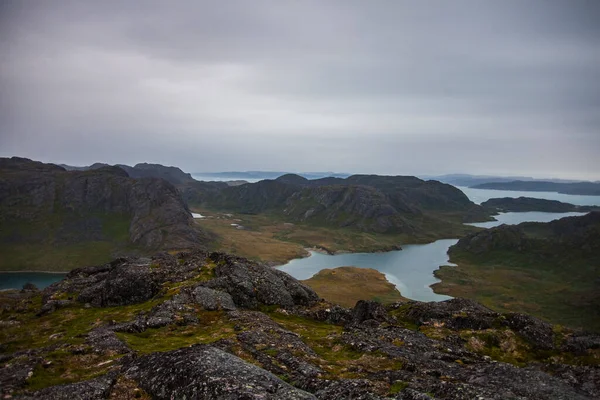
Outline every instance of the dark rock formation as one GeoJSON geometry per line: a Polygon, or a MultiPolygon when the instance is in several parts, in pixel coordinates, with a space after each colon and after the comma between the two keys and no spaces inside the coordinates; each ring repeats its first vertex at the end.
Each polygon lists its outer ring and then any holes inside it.
{"type": "Polygon", "coordinates": [[[40,390],[31,396],[19,397],[25,399],[61,400],[95,400],[108,399],[112,389],[116,382],[116,374],[108,374],[97,378],[86,381],[63,385],[55,386],[40,390]]]}
{"type": "Polygon", "coordinates": [[[211,280],[201,285],[229,293],[237,306],[245,308],[256,308],[259,304],[270,305],[279,305],[283,307],[290,307],[297,305],[310,306],[317,302],[319,298],[314,291],[282,271],[266,267],[260,264],[249,262],[245,259],[222,254],[217,257],[217,266],[215,270],[216,279],[211,280]]]}
{"type": "Polygon", "coordinates": [[[139,383],[141,387],[156,399],[194,398],[203,399],[271,399],[275,400],[294,399],[316,399],[313,395],[291,386],[267,371],[211,346],[197,345],[196,346],[164,353],[156,353],[139,358],[126,367],[125,374],[139,383]]]}

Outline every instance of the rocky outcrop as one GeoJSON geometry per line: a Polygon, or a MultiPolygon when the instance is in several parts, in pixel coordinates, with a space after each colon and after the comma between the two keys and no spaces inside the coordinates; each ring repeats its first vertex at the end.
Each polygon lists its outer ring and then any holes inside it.
{"type": "Polygon", "coordinates": [[[282,271],[266,267],[256,263],[251,263],[244,259],[223,255],[217,259],[218,266],[214,269],[216,278],[201,285],[229,293],[237,306],[247,308],[255,308],[261,305],[279,305],[283,307],[291,307],[295,305],[309,306],[317,302],[319,298],[314,291],[282,271]]]}
{"type": "Polygon", "coordinates": [[[151,259],[122,259],[101,266],[78,269],[42,292],[42,304],[63,299],[71,303],[37,318],[32,315],[40,308],[38,291],[0,293],[0,319],[18,323],[2,332],[7,342],[0,349],[0,394],[30,399],[105,399],[109,398],[202,399],[437,399],[458,400],[478,398],[539,400],[546,399],[592,399],[600,396],[599,373],[600,335],[560,328],[524,314],[495,312],[471,300],[459,299],[427,303],[404,301],[385,306],[372,301],[360,301],[351,310],[320,301],[314,292],[288,275],[249,260],[224,254],[196,251],[175,255],[161,254],[151,259]],[[44,386],[39,378],[60,379],[66,376],[79,382],[33,390],[29,382],[44,386]],[[12,351],[30,338],[22,330],[33,330],[36,349],[12,351]],[[137,291],[132,287],[142,279],[155,284],[159,289],[137,291]]]}
{"type": "Polygon", "coordinates": [[[196,346],[165,353],[157,353],[139,358],[126,368],[125,374],[140,383],[141,387],[156,399],[192,398],[221,399],[270,399],[274,400],[295,399],[316,399],[313,395],[293,387],[272,374],[254,365],[213,347],[201,345],[196,346]]]}
{"type": "Polygon", "coordinates": [[[19,398],[30,400],[36,399],[49,400],[97,400],[108,399],[116,382],[116,374],[108,374],[97,378],[86,381],[69,384],[55,386],[40,390],[31,396],[24,396],[19,398]]]}
{"type": "Polygon", "coordinates": [[[64,280],[55,283],[44,289],[42,300],[44,313],[51,312],[74,301],[97,307],[121,306],[145,302],[159,294],[165,284],[197,279],[193,285],[187,286],[171,299],[155,308],[154,313],[160,313],[167,306],[175,310],[185,303],[197,304],[206,310],[233,310],[237,307],[248,308],[256,308],[263,305],[278,305],[282,307],[307,306],[314,305],[319,299],[316,293],[310,288],[283,272],[249,260],[222,253],[197,252],[181,253],[176,257],[164,254],[151,258],[121,258],[105,265],[81,268],[71,271],[64,280]],[[60,298],[68,293],[69,299],[60,298]],[[205,273],[206,279],[199,279],[205,273]]]}

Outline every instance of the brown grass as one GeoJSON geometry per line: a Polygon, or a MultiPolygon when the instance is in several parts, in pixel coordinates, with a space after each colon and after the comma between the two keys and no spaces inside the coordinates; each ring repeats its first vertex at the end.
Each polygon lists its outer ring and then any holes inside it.
{"type": "Polygon", "coordinates": [[[310,279],[302,281],[326,300],[347,307],[353,307],[358,300],[374,300],[384,303],[391,303],[396,301],[405,299],[392,283],[387,281],[384,274],[374,269],[366,268],[360,268],[347,266],[333,269],[324,269],[310,279]]]}
{"type": "Polygon", "coordinates": [[[421,241],[401,235],[388,235],[360,232],[347,229],[336,229],[289,223],[276,216],[264,214],[256,215],[234,214],[227,214],[199,209],[194,210],[208,217],[195,220],[199,226],[216,234],[219,238],[213,246],[214,250],[224,251],[255,260],[280,264],[285,263],[292,259],[301,257],[306,254],[305,248],[318,248],[331,252],[343,251],[358,252],[364,252],[383,251],[396,249],[400,243],[428,242],[425,240],[421,241]],[[244,229],[237,229],[232,223],[241,225],[244,229]]]}

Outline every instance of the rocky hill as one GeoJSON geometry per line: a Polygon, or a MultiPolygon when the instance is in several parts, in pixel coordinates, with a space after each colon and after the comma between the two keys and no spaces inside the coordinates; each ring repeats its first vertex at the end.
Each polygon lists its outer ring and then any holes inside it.
{"type": "Polygon", "coordinates": [[[351,310],[322,301],[311,289],[282,272],[243,259],[219,253],[191,252],[173,256],[164,254],[148,259],[118,259],[105,265],[74,270],[64,279],[40,292],[29,286],[22,291],[0,292],[0,391],[4,398],[39,399],[253,399],[372,399],[574,399],[591,399],[600,397],[600,336],[557,327],[523,314],[500,314],[469,300],[455,299],[438,303],[403,301],[386,306],[370,301],[359,301],[351,310]]]}
{"type": "Polygon", "coordinates": [[[351,228],[364,232],[387,233],[423,234],[436,230],[440,225],[447,229],[456,223],[490,220],[489,211],[473,203],[459,190],[452,186],[435,181],[424,181],[414,177],[365,175],[354,175],[344,179],[333,177],[310,180],[297,175],[287,174],[273,180],[267,180],[235,187],[227,187],[217,192],[205,193],[203,202],[195,205],[211,209],[253,214],[262,213],[274,214],[291,221],[335,228],[351,228]]]}
{"type": "Polygon", "coordinates": [[[499,310],[522,310],[564,325],[600,330],[600,212],[592,212],[584,216],[564,218],[547,223],[524,223],[514,226],[504,225],[466,236],[449,249],[450,260],[458,267],[445,267],[435,273],[443,282],[434,286],[437,292],[451,295],[471,297],[499,310]]]}
{"type": "MultiPolygon", "coordinates": [[[[132,178],[161,178],[175,185],[185,184],[192,182],[197,182],[192,178],[191,174],[183,172],[180,168],[171,166],[165,166],[160,164],[140,163],[133,166],[122,164],[113,165],[126,171],[128,176],[132,178]]],[[[111,165],[104,163],[95,163],[89,166],[79,167],[62,164],[60,166],[69,171],[86,171],[109,167],[111,165]]]]}
{"type": "Polygon", "coordinates": [[[0,218],[3,228],[0,237],[0,245],[3,255],[1,265],[2,269],[67,269],[74,266],[79,262],[103,262],[121,253],[162,249],[182,249],[194,247],[207,240],[207,236],[195,227],[187,206],[174,186],[162,179],[151,178],[131,179],[124,170],[117,167],[106,167],[85,171],[67,171],[62,167],[19,158],[2,158],[0,162],[0,218]]]}
{"type": "Polygon", "coordinates": [[[507,197],[503,198],[493,198],[481,203],[481,206],[497,212],[525,212],[534,211],[560,213],[571,212],[579,212],[600,211],[600,207],[590,206],[580,206],[553,200],[542,199],[527,197],[512,198],[507,197]]]}
{"type": "Polygon", "coordinates": [[[196,181],[191,177],[191,174],[183,172],[180,168],[171,166],[165,166],[158,164],[140,163],[132,167],[124,165],[116,165],[126,171],[131,178],[145,178],[149,177],[154,178],[161,178],[175,185],[177,185],[196,181]]]}

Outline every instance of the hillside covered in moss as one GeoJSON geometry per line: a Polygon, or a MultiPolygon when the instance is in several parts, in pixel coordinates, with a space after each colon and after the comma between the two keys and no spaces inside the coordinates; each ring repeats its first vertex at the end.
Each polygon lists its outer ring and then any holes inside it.
{"type": "Polygon", "coordinates": [[[29,399],[193,399],[495,399],[591,399],[600,396],[600,336],[555,326],[523,314],[494,312],[470,300],[456,299],[438,303],[399,301],[386,306],[372,301],[359,301],[351,310],[324,301],[311,289],[283,272],[238,257],[200,251],[175,255],[160,254],[152,258],[117,259],[108,264],[73,270],[63,279],[40,292],[32,287],[0,293],[0,389],[5,397],[29,399]]]}
{"type": "Polygon", "coordinates": [[[211,236],[193,223],[189,209],[174,186],[163,179],[153,178],[132,179],[122,168],[106,166],[87,171],[67,171],[59,166],[14,157],[0,159],[0,220],[2,227],[0,234],[0,270],[66,270],[83,265],[107,262],[117,256],[135,254],[151,254],[160,249],[187,249],[207,243],[211,236]]]}
{"type": "Polygon", "coordinates": [[[471,298],[500,311],[518,311],[528,313],[550,321],[568,326],[600,331],[600,212],[592,212],[583,216],[564,218],[547,223],[528,222],[514,226],[504,225],[466,236],[449,249],[450,260],[456,267],[444,266],[434,274],[443,281],[432,286],[437,293],[471,298]]]}

